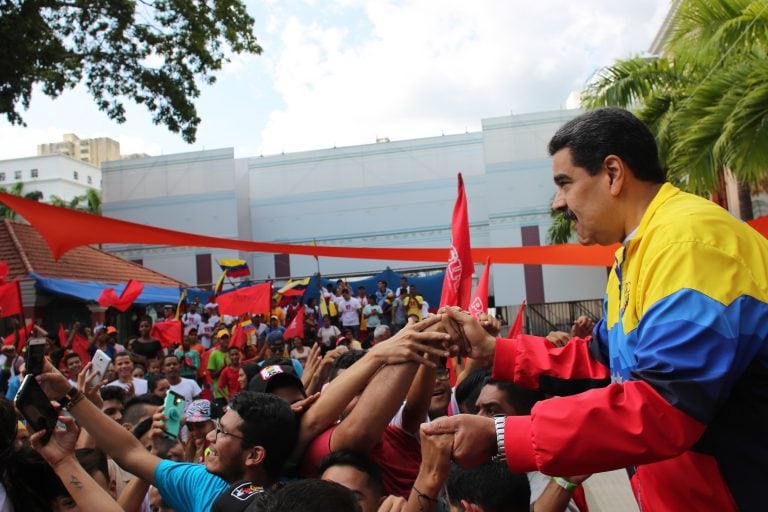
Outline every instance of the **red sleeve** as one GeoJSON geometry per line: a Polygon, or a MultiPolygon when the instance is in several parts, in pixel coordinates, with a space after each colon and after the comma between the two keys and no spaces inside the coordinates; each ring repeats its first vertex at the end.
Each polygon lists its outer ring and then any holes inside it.
{"type": "Polygon", "coordinates": [[[563,347],[556,347],[541,337],[521,334],[511,339],[497,338],[493,367],[493,378],[512,382],[525,388],[538,390],[553,395],[568,395],[578,393],[596,387],[608,385],[610,374],[608,368],[592,357],[588,341],[581,338],[573,338],[563,347]]]}
{"type": "Polygon", "coordinates": [[[565,475],[594,473],[658,461],[679,455],[691,447],[704,432],[705,426],[671,405],[645,381],[631,381],[589,391],[575,396],[544,400],[535,405],[530,416],[512,416],[505,419],[505,447],[508,466],[513,473],[537,470],[550,475],[565,475]]]}

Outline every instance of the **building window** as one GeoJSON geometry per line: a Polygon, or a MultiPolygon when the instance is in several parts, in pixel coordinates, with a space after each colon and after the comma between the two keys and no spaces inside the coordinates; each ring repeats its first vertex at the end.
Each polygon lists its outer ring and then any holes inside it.
{"type": "Polygon", "coordinates": [[[89,185],[92,184],[92,176],[87,176],[87,182],[89,185]]]}
{"type": "Polygon", "coordinates": [[[6,176],[5,172],[0,172],[0,181],[4,181],[6,180],[6,176]]]}
{"type": "Polygon", "coordinates": [[[78,171],[73,171],[73,177],[75,180],[79,180],[79,175],[78,171]]]}
{"type": "Polygon", "coordinates": [[[19,180],[22,178],[22,171],[18,170],[16,171],[14,171],[14,179],[19,180]]]}
{"type": "Polygon", "coordinates": [[[38,169],[31,169],[30,172],[30,177],[33,178],[38,178],[38,169]]]}

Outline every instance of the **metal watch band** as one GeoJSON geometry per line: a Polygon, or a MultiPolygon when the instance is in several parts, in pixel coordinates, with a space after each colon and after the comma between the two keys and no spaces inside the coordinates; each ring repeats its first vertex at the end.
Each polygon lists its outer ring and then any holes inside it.
{"type": "Polygon", "coordinates": [[[497,449],[497,457],[500,459],[505,459],[506,457],[505,444],[504,440],[505,432],[504,430],[505,426],[505,421],[506,417],[503,415],[497,415],[492,419],[494,419],[496,435],[497,449]]]}

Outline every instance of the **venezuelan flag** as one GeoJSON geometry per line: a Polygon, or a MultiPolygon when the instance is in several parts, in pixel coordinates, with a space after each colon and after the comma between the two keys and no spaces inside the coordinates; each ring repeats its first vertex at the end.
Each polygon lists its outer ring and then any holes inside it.
{"type": "Polygon", "coordinates": [[[240,323],[240,328],[241,328],[243,332],[247,332],[256,330],[255,326],[250,319],[247,319],[241,322],[240,323]]]}
{"type": "Polygon", "coordinates": [[[219,259],[218,263],[221,269],[225,272],[226,276],[231,278],[238,277],[242,277],[250,275],[250,271],[245,260],[237,259],[219,259]]]}

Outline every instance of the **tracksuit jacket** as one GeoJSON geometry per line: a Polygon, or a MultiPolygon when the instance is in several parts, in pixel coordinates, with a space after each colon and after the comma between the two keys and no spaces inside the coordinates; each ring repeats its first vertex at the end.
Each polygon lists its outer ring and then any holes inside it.
{"type": "Polygon", "coordinates": [[[713,203],[664,184],[650,204],[634,234],[618,249],[607,285],[602,317],[589,340],[575,338],[560,349],[538,337],[523,335],[510,339],[497,339],[493,377],[558,396],[538,403],[529,416],[507,417],[505,425],[505,448],[509,468],[516,473],[536,469],[548,475],[577,475],[627,467],[636,500],[643,511],[768,510],[765,494],[768,477],[768,252],[768,240],[713,203]]]}

